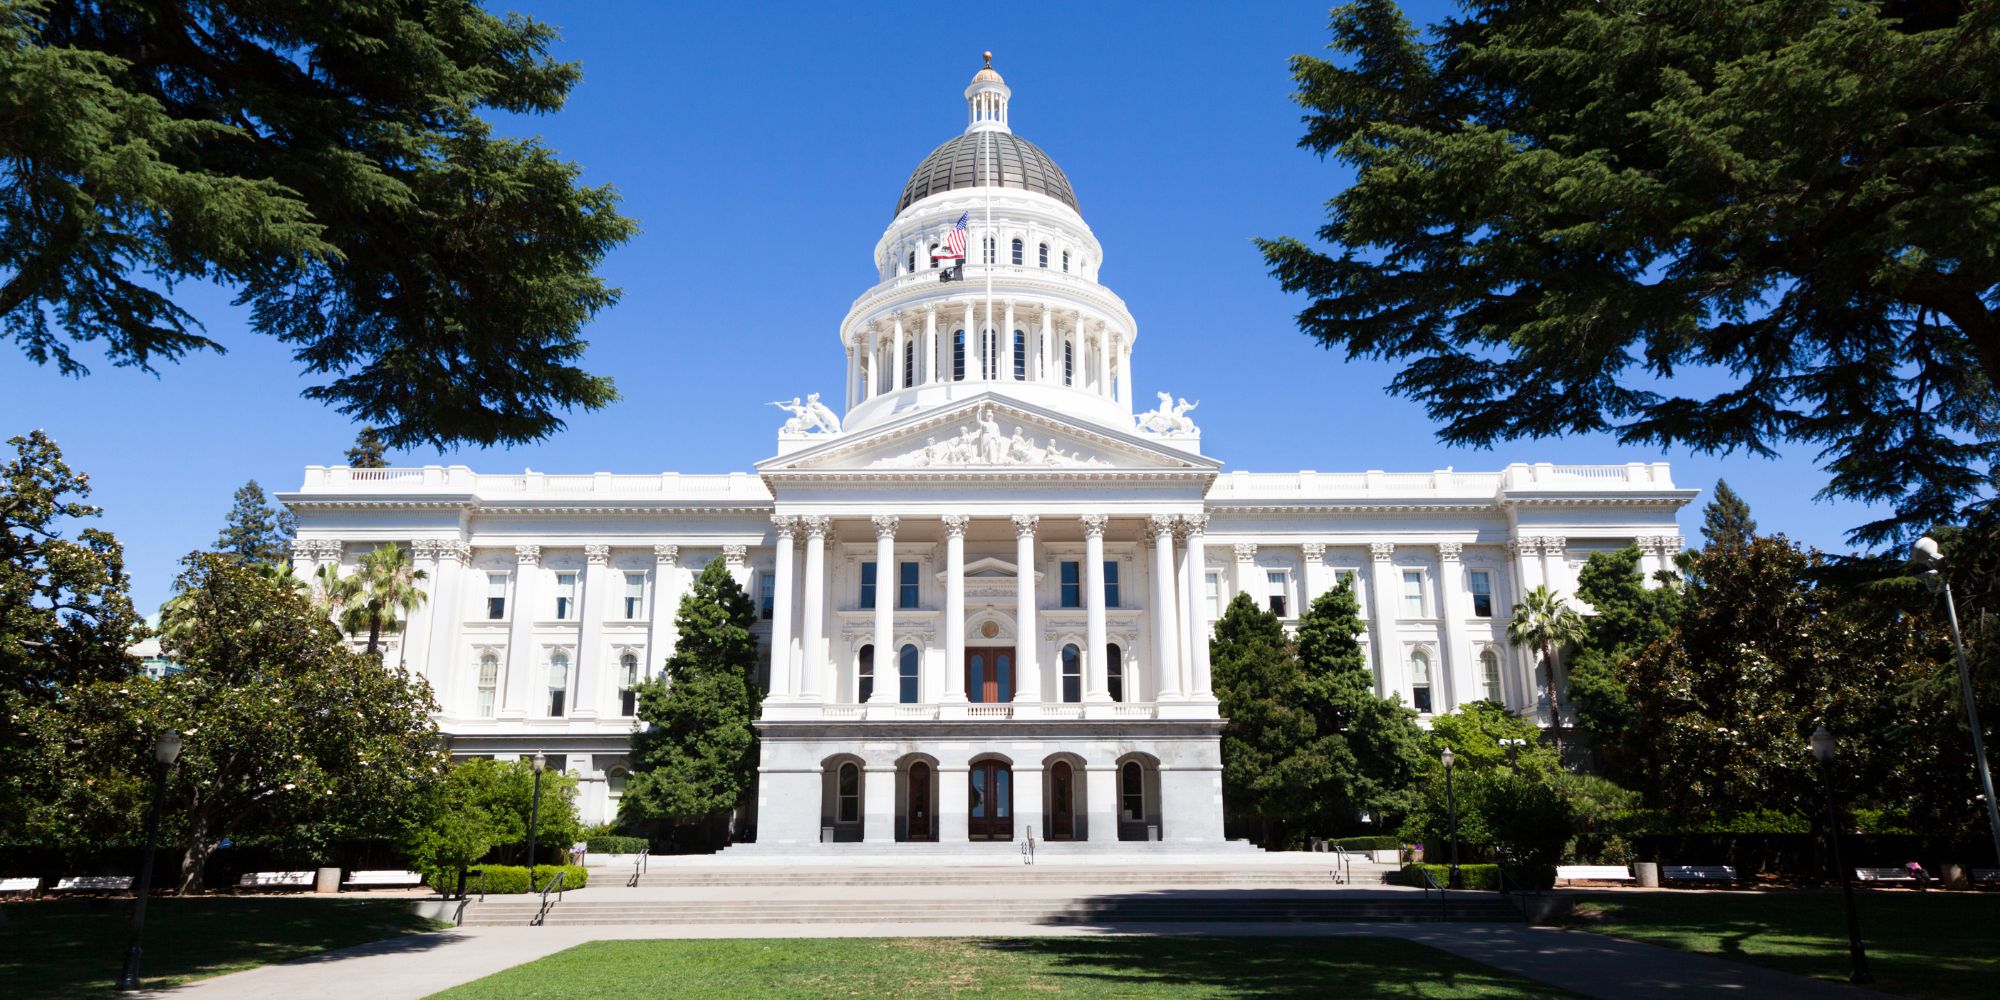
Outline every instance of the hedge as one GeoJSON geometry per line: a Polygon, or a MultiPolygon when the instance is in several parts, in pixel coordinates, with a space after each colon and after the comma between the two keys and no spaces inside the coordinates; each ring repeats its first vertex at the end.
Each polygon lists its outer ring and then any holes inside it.
{"type": "MultiPolygon", "coordinates": [[[[519,894],[531,891],[528,885],[528,869],[524,866],[484,864],[471,866],[465,886],[470,894],[482,891],[477,871],[485,871],[484,892],[492,894],[519,894]]],[[[536,865],[534,891],[544,890],[557,871],[566,872],[562,885],[565,890],[582,888],[587,884],[588,874],[584,867],[571,865],[536,865]]],[[[431,887],[446,895],[457,892],[457,871],[431,872],[427,879],[431,887]]]]}
{"type": "Polygon", "coordinates": [[[635,854],[649,849],[650,841],[643,837],[605,835],[590,838],[587,842],[588,850],[593,853],[620,854],[635,854]]]}
{"type": "Polygon", "coordinates": [[[1403,845],[1401,839],[1395,836],[1376,835],[1349,837],[1330,840],[1329,844],[1351,851],[1392,850],[1400,850],[1403,845]]]}
{"type": "MultiPolygon", "coordinates": [[[[1493,891],[1500,889],[1498,865],[1489,863],[1459,865],[1461,885],[1464,889],[1493,891]]],[[[1553,885],[1554,869],[1550,867],[1513,866],[1508,873],[1508,888],[1513,889],[1523,888],[1546,889],[1553,885]]],[[[1424,888],[1427,884],[1417,869],[1428,870],[1437,880],[1440,885],[1448,885],[1450,866],[1445,864],[1405,864],[1401,870],[1401,881],[1406,885],[1424,888]]]]}

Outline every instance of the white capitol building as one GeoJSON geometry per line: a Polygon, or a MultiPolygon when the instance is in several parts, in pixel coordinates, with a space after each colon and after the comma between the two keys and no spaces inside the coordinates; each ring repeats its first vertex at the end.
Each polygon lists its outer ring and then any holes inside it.
{"type": "Polygon", "coordinates": [[[1313,598],[1346,579],[1359,595],[1378,690],[1428,714],[1491,698],[1522,714],[1546,713],[1529,657],[1504,637],[1509,608],[1537,584],[1573,594],[1576,569],[1589,554],[1638,543],[1651,572],[1681,547],[1674,515],[1696,492],[1675,488],[1663,462],[1586,467],[1520,463],[1492,472],[1231,473],[1205,453],[1188,407],[1163,393],[1135,404],[1133,365],[1139,326],[1119,297],[1096,280],[1104,257],[1067,178],[1048,155],[1009,128],[1009,88],[989,65],[967,87],[968,127],[919,163],[872,255],[877,278],[838,325],[845,370],[842,405],[801,399],[753,474],[479,474],[463,466],[381,470],[309,466],[302,487],[280,497],[299,518],[295,557],[301,575],[391,541],[411,548],[430,596],[387,653],[433,684],[453,754],[510,758],[542,751],[582,777],[584,819],[611,818],[625,778],[636,680],[657,672],[674,645],[677,603],[696,572],[719,557],[756,601],[768,655],[755,827],[759,850],[813,851],[821,841],[1160,840],[1186,848],[1223,842],[1219,717],[1207,657],[1210,623],[1233,594],[1245,591],[1289,621],[1313,598]],[[930,255],[969,213],[968,259],[952,281],[930,255]]]}

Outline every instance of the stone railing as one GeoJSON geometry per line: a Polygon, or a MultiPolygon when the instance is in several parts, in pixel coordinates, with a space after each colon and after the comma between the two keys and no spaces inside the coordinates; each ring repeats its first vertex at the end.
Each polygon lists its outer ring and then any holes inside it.
{"type": "Polygon", "coordinates": [[[1487,499],[1512,491],[1636,492],[1674,489],[1667,463],[1635,463],[1595,466],[1515,463],[1497,472],[1462,472],[1450,469],[1416,473],[1373,471],[1354,473],[1326,473],[1310,471],[1291,473],[1233,472],[1219,476],[1208,494],[1209,501],[1221,503],[1250,503],[1276,501],[1446,498],[1487,499]]]}
{"type": "Polygon", "coordinates": [[[695,475],[668,473],[634,475],[603,472],[588,474],[555,474],[535,472],[516,474],[478,474],[466,466],[429,466],[418,468],[368,469],[308,465],[300,494],[335,497],[345,494],[420,493],[456,493],[496,499],[596,496],[619,499],[695,499],[734,502],[770,502],[770,494],[760,478],[750,473],[695,475]]]}

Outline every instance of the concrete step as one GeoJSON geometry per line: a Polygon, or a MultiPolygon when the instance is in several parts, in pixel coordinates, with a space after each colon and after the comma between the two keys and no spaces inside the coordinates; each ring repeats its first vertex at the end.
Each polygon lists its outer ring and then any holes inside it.
{"type": "MultiPolygon", "coordinates": [[[[1454,921],[1519,922],[1519,913],[1505,899],[1482,893],[1454,894],[1443,907],[1434,899],[1337,898],[1346,893],[1336,892],[1234,899],[1202,899],[1106,896],[1065,899],[718,901],[664,901],[566,900],[552,904],[543,923],[563,925],[616,924],[742,924],[966,922],[1053,923],[1236,921],[1272,922],[1327,921],[1454,921]]],[[[470,904],[462,921],[469,926],[526,925],[540,909],[540,900],[509,900],[470,904]]]]}
{"type": "MultiPolygon", "coordinates": [[[[1173,886],[1291,886],[1332,884],[1331,871],[1146,872],[1085,871],[1025,868],[1020,870],[973,870],[957,872],[922,871],[758,873],[655,871],[639,876],[637,887],[668,888],[787,886],[860,886],[1005,885],[1067,884],[1173,886]]],[[[591,872],[592,886],[628,887],[634,884],[628,874],[622,878],[609,872],[591,872]]],[[[1352,885],[1383,885],[1393,871],[1355,870],[1352,885]]]]}

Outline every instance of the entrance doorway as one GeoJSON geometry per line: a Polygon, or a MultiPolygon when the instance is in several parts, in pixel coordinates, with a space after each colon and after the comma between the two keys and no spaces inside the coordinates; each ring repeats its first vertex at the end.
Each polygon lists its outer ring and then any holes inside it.
{"type": "Polygon", "coordinates": [[[1074,799],[1073,790],[1074,776],[1072,766],[1067,761],[1058,761],[1050,768],[1051,782],[1050,788],[1051,804],[1049,840],[1073,840],[1075,835],[1074,799]]]}
{"type": "Polygon", "coordinates": [[[969,776],[970,782],[968,828],[969,840],[1012,840],[1012,803],[1011,770],[1007,764],[997,761],[981,761],[971,764],[969,776]]]}
{"type": "Polygon", "coordinates": [[[907,840],[912,841],[931,841],[931,770],[928,764],[921,762],[911,763],[907,773],[907,840]]]}
{"type": "Polygon", "coordinates": [[[967,696],[970,702],[992,704],[1011,702],[1014,692],[1013,647],[969,647],[966,651],[965,675],[967,696]]]}

